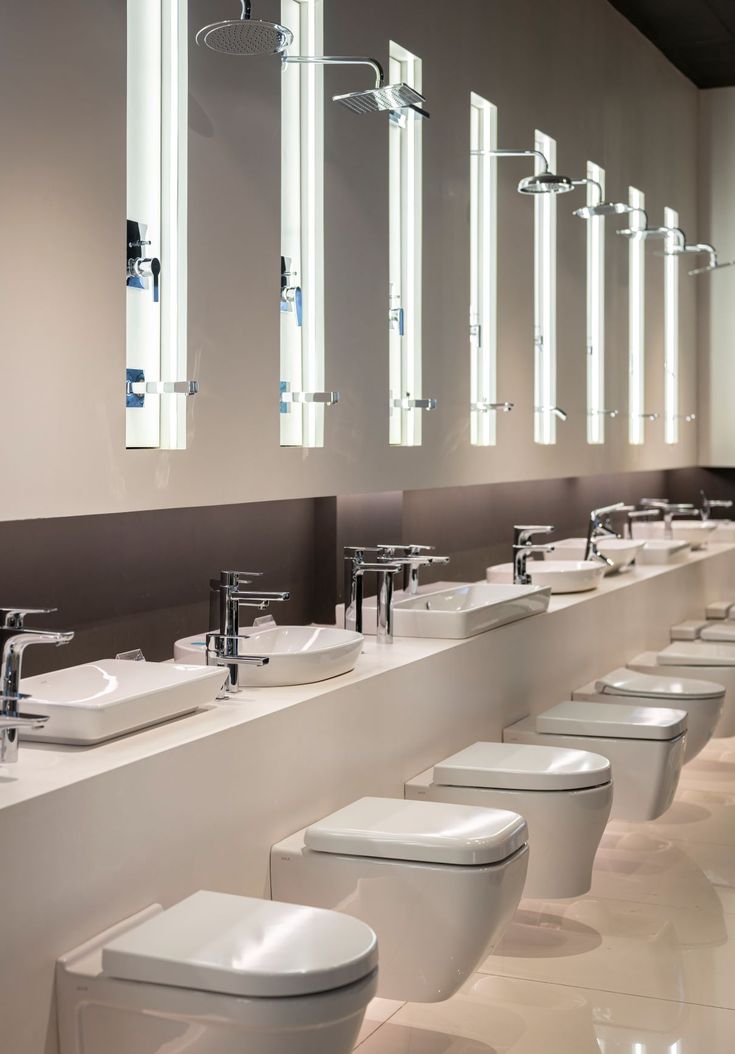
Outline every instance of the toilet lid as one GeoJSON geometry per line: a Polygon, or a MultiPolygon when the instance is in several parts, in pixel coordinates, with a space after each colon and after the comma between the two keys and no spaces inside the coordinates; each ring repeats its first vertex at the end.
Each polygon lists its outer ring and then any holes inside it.
{"type": "Polygon", "coordinates": [[[434,767],[434,783],[440,785],[477,788],[552,791],[590,788],[608,783],[611,778],[611,766],[608,759],[592,752],[558,747],[515,743],[478,742],[450,757],[434,767]]]}
{"type": "Polygon", "coordinates": [[[305,845],[310,850],[345,855],[462,865],[484,865],[502,862],[527,843],[527,827],[522,817],[511,811],[433,802],[368,797],[359,800],[312,825],[305,832],[305,845]]]}
{"type": "Polygon", "coordinates": [[[671,644],[658,653],[657,660],[659,665],[727,667],[735,665],[735,647],[730,643],[726,643],[707,641],[684,641],[671,644]]]}
{"type": "Polygon", "coordinates": [[[716,621],[703,627],[700,633],[700,639],[704,641],[712,641],[735,642],[735,623],[722,620],[716,621]]]}
{"type": "Polygon", "coordinates": [[[246,997],[290,997],[329,991],[355,982],[369,975],[378,965],[377,938],[369,926],[350,916],[326,910],[212,892],[200,891],[108,943],[101,954],[104,973],[119,979],[246,997]]]}
{"type": "Polygon", "coordinates": [[[690,700],[719,698],[726,692],[723,687],[712,682],[661,675],[638,673],[625,668],[619,668],[599,679],[596,683],[596,691],[613,696],[663,699],[670,700],[675,707],[677,700],[690,700]]]}
{"type": "Polygon", "coordinates": [[[669,740],[685,732],[687,727],[687,716],[685,711],[666,708],[625,705],[616,703],[570,701],[559,704],[536,716],[536,731],[557,734],[644,740],[669,740]]]}

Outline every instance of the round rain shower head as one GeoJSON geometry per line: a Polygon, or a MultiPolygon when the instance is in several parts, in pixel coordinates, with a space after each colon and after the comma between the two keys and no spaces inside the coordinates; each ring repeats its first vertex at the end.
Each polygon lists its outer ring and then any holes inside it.
{"type": "Polygon", "coordinates": [[[602,217],[619,214],[626,214],[635,211],[633,207],[623,202],[604,201],[592,206],[585,206],[574,210],[574,215],[583,219],[589,219],[595,217],[602,217]]]}
{"type": "Polygon", "coordinates": [[[557,194],[569,192],[575,189],[575,182],[569,178],[546,171],[523,179],[518,185],[518,192],[522,194],[557,194]]]}
{"type": "Polygon", "coordinates": [[[202,27],[196,35],[196,43],[201,46],[205,46],[218,53],[242,56],[269,55],[280,54],[288,48],[293,40],[293,34],[288,28],[276,23],[251,18],[251,0],[241,0],[242,11],[240,19],[222,21],[202,27]]]}

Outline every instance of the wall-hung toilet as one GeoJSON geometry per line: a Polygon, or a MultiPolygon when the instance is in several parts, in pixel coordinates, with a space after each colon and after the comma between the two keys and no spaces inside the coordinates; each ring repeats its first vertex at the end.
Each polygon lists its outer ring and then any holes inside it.
{"type": "Polygon", "coordinates": [[[60,1054],[266,1054],[349,1054],[354,1046],[368,1003],[376,992],[378,955],[376,936],[365,924],[335,912],[201,891],[165,911],[156,905],[106,931],[60,959],[57,964],[57,995],[60,1054]]]}
{"type": "Polygon", "coordinates": [[[581,749],[603,755],[611,761],[614,784],[611,818],[635,821],[655,819],[668,809],[673,800],[684,759],[687,720],[685,711],[676,709],[652,708],[600,702],[567,701],[534,716],[526,718],[504,730],[504,741],[581,749]]]}
{"type": "Polygon", "coordinates": [[[615,701],[648,707],[675,708],[687,712],[687,735],[684,762],[688,762],[698,754],[715,734],[722,717],[725,695],[725,687],[711,682],[667,675],[663,669],[657,674],[640,673],[630,669],[621,667],[574,691],[572,699],[582,701],[615,701]]]}
{"type": "Polygon", "coordinates": [[[717,738],[725,738],[735,735],[735,646],[726,643],[694,640],[674,642],[658,652],[651,651],[642,653],[626,664],[630,669],[639,672],[712,682],[726,690],[721,717],[714,732],[717,738]]]}
{"type": "Polygon", "coordinates": [[[403,1001],[436,1002],[449,998],[492,950],[510,922],[522,894],[528,862],[527,824],[514,812],[457,805],[368,797],[357,801],[276,844],[271,851],[271,893],[276,900],[336,909],[360,918],[376,931],[380,947],[378,995],[403,1001]]]}
{"type": "Polygon", "coordinates": [[[571,749],[515,743],[478,742],[409,780],[405,786],[405,798],[506,809],[521,814],[528,824],[530,851],[523,897],[549,899],[583,896],[590,889],[594,857],[609,817],[613,796],[611,765],[608,759],[598,754],[571,749]]]}

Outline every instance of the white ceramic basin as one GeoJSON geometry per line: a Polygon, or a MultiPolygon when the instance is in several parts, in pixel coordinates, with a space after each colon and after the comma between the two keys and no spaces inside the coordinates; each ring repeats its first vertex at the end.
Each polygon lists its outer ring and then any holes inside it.
{"type": "MultiPolygon", "coordinates": [[[[241,686],[274,687],[314,683],[341,675],[354,669],[363,646],[363,635],[337,628],[309,626],[271,626],[241,630],[242,639],[239,649],[241,655],[267,656],[270,662],[264,667],[241,665],[239,681],[241,686]]],[[[178,640],[174,648],[174,658],[178,661],[204,664],[206,660],[205,651],[205,633],[178,640]]]]}
{"type": "MultiPolygon", "coordinates": [[[[447,639],[465,639],[520,619],[547,611],[551,590],[531,586],[499,585],[482,582],[461,584],[432,593],[425,592],[415,597],[407,597],[404,593],[393,604],[393,631],[395,636],[447,639]]],[[[363,606],[364,629],[366,633],[374,634],[376,622],[376,599],[372,597],[365,600],[363,606]]]]}
{"type": "MultiPolygon", "coordinates": [[[[600,561],[568,560],[534,560],[529,558],[527,565],[534,586],[550,588],[552,593],[557,594],[582,592],[597,589],[604,575],[606,568],[600,561]]],[[[513,578],[513,565],[508,563],[493,566],[487,569],[487,581],[494,583],[511,583],[513,578]]]]}
{"type": "Polygon", "coordinates": [[[735,543],[735,521],[728,519],[721,519],[717,520],[710,520],[703,522],[714,526],[715,530],[711,538],[712,541],[727,543],[735,543]]]}
{"type": "MultiPolygon", "coordinates": [[[[596,546],[599,552],[614,562],[612,567],[605,566],[605,574],[612,574],[628,568],[644,546],[646,542],[620,538],[602,538],[596,540],[596,546]]],[[[581,561],[585,559],[586,545],[586,538],[570,538],[553,542],[555,551],[565,558],[581,561]]]]}
{"type": "MultiPolygon", "coordinates": [[[[708,540],[715,540],[714,535],[718,528],[715,521],[705,521],[690,519],[673,520],[672,527],[672,540],[684,541],[689,543],[692,549],[700,548],[706,544],[708,540]]],[[[641,539],[662,539],[666,537],[664,524],[661,520],[648,523],[640,522],[635,525],[634,530],[637,537],[641,539]]]]}
{"type": "Polygon", "coordinates": [[[32,696],[23,702],[23,712],[50,716],[45,726],[21,733],[24,739],[83,745],[93,744],[144,728],[191,712],[215,700],[226,679],[226,671],[218,668],[203,669],[199,666],[103,659],[99,661],[22,679],[21,691],[32,696]]]}
{"type": "Polygon", "coordinates": [[[687,541],[660,538],[646,540],[637,560],[640,565],[661,565],[686,561],[691,548],[687,541]]]}

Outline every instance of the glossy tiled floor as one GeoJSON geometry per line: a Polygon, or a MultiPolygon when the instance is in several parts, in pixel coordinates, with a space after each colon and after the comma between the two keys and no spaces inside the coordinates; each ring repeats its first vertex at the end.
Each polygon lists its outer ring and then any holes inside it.
{"type": "Polygon", "coordinates": [[[360,1054],[735,1054],[735,740],[714,742],[685,769],[675,803],[659,821],[647,824],[610,824],[596,859],[592,892],[573,901],[524,901],[501,945],[457,995],[441,1005],[399,1004],[377,999],[369,1009],[357,1049],[360,1054]]]}

